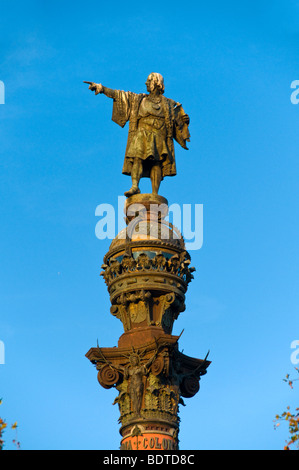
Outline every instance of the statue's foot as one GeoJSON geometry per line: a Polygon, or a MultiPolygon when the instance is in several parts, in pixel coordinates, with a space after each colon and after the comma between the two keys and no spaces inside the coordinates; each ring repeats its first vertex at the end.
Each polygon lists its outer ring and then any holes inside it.
{"type": "Polygon", "coordinates": [[[127,197],[129,197],[135,194],[139,194],[140,193],[140,189],[136,186],[132,186],[132,188],[128,191],[127,191],[123,194],[127,197]]]}

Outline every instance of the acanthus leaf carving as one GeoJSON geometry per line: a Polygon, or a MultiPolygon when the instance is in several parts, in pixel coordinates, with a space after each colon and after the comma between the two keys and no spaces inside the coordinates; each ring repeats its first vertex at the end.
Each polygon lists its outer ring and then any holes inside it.
{"type": "Polygon", "coordinates": [[[154,257],[149,257],[147,253],[143,252],[138,255],[137,259],[134,258],[132,254],[125,253],[120,261],[116,258],[110,258],[106,263],[101,266],[102,270],[100,275],[103,276],[106,283],[108,285],[115,279],[122,274],[138,272],[147,272],[151,271],[158,272],[167,272],[177,276],[183,280],[187,285],[193,278],[192,272],[194,272],[196,268],[190,266],[190,256],[186,251],[182,251],[180,255],[175,254],[169,258],[162,252],[157,251],[154,257]]]}

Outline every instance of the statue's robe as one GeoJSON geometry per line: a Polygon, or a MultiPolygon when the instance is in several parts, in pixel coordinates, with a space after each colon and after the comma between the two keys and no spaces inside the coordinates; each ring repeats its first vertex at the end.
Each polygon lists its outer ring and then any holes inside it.
{"type": "Polygon", "coordinates": [[[112,120],[122,127],[129,121],[129,129],[127,145],[122,173],[130,176],[135,157],[143,160],[143,177],[149,177],[151,168],[155,163],[160,162],[162,170],[162,177],[176,175],[176,166],[173,139],[175,139],[184,149],[188,149],[185,142],[190,140],[190,136],[188,126],[182,119],[185,113],[181,105],[173,100],[166,98],[162,95],[160,106],[147,100],[148,95],[115,90],[113,105],[113,109],[112,120]]]}

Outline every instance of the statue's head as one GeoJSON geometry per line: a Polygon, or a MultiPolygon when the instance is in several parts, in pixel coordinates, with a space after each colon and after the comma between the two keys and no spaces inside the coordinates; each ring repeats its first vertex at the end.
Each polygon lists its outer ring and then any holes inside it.
{"type": "Polygon", "coordinates": [[[138,355],[138,354],[133,353],[132,355],[131,353],[129,360],[130,360],[130,364],[133,366],[138,366],[140,363],[140,359],[138,355]]]}
{"type": "Polygon", "coordinates": [[[164,80],[162,75],[158,73],[151,73],[148,77],[146,83],[147,91],[150,92],[157,88],[159,89],[160,93],[164,93],[165,88],[164,84],[164,80]]]}

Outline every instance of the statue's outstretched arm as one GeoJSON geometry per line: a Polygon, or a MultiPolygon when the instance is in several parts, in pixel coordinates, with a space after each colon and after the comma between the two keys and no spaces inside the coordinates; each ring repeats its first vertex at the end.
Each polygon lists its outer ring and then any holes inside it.
{"type": "Polygon", "coordinates": [[[107,97],[112,98],[114,99],[116,94],[114,90],[106,87],[101,84],[94,83],[94,82],[85,81],[82,83],[85,83],[89,84],[89,88],[91,91],[95,91],[95,95],[102,93],[106,95],[107,97]]]}

